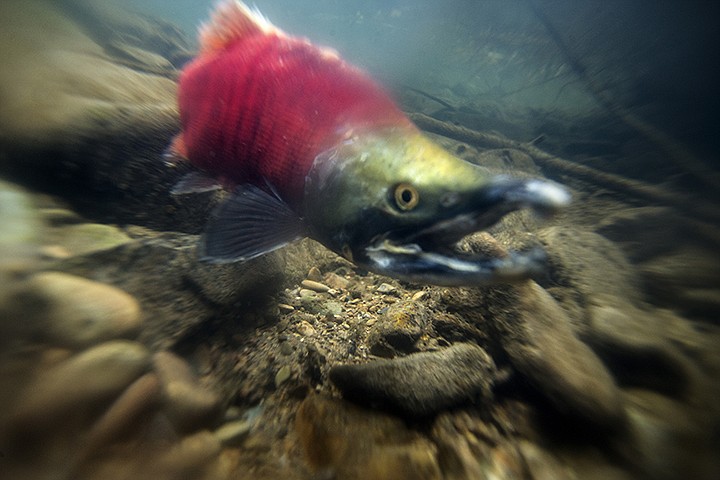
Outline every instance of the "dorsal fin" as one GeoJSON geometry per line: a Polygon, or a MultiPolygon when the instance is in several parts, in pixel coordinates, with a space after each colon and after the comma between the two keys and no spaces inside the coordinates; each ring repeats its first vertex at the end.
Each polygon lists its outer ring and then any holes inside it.
{"type": "Polygon", "coordinates": [[[272,24],[256,10],[248,7],[239,0],[221,0],[213,12],[210,20],[202,25],[199,32],[200,54],[210,53],[220,51],[241,38],[257,34],[269,34],[273,33],[282,35],[283,33],[272,24]]]}

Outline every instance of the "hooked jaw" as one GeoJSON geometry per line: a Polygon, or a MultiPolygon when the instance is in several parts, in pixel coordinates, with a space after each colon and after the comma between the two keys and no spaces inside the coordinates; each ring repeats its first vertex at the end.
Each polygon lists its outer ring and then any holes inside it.
{"type": "Polygon", "coordinates": [[[491,257],[461,252],[452,247],[462,238],[469,234],[489,228],[510,212],[524,208],[528,208],[541,217],[551,216],[567,205],[571,197],[564,188],[551,182],[537,179],[513,179],[499,175],[478,191],[473,202],[474,208],[436,222],[423,229],[405,234],[401,232],[387,232],[365,248],[366,259],[362,262],[371,270],[408,281],[450,286],[473,285],[491,283],[510,283],[542,274],[546,266],[546,254],[539,246],[525,252],[512,252],[504,257],[491,257]]]}

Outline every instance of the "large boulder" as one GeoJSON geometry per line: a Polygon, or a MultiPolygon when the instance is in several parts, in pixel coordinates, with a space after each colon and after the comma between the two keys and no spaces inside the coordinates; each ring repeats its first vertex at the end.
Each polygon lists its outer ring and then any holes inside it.
{"type": "Polygon", "coordinates": [[[110,2],[31,0],[26,1],[8,0],[0,4],[0,113],[0,173],[17,177],[46,191],[68,197],[90,216],[113,216],[123,221],[198,231],[210,206],[212,196],[174,200],[167,192],[184,171],[164,165],[162,153],[179,128],[175,80],[178,69],[190,56],[181,34],[166,22],[127,12],[110,2]]]}

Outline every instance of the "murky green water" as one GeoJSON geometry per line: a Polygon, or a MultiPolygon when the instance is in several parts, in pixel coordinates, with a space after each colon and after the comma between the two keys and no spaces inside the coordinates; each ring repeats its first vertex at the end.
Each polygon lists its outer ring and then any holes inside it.
{"type": "MultiPolygon", "coordinates": [[[[379,244],[391,253],[431,263],[439,258],[514,258],[510,252],[539,248],[547,255],[546,267],[515,283],[445,287],[405,281],[369,271],[307,238],[247,262],[215,264],[200,261],[196,251],[207,221],[230,194],[228,188],[171,196],[171,189],[194,167],[187,163],[169,165],[164,152],[181,127],[177,104],[179,74],[197,52],[196,27],[208,18],[213,2],[155,0],[126,6],[90,0],[11,0],[0,5],[0,413],[0,471],[12,478],[330,478],[345,479],[608,478],[717,479],[720,381],[720,256],[720,214],[715,57],[719,8],[710,2],[574,1],[263,1],[256,6],[277,27],[332,49],[382,83],[404,112],[430,139],[460,159],[487,168],[491,174],[556,182],[572,195],[571,203],[546,219],[525,208],[460,241],[456,251],[417,256],[440,245],[442,235],[418,235],[416,245],[379,244]]],[[[340,197],[327,199],[327,210],[340,206],[340,197]]],[[[468,264],[445,262],[449,271],[468,264]]]]}

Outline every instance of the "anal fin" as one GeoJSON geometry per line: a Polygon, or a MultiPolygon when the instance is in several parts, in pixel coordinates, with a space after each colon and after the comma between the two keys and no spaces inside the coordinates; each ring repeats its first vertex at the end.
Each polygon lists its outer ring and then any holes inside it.
{"type": "Polygon", "coordinates": [[[281,199],[253,185],[242,185],[236,189],[229,198],[217,207],[208,223],[200,244],[199,255],[201,260],[216,263],[225,263],[249,260],[278,249],[306,235],[303,220],[281,199]]]}
{"type": "Polygon", "coordinates": [[[173,167],[179,164],[186,162],[188,157],[186,144],[185,143],[183,134],[179,132],[172,140],[169,146],[164,150],[163,157],[167,166],[173,167]]]}

